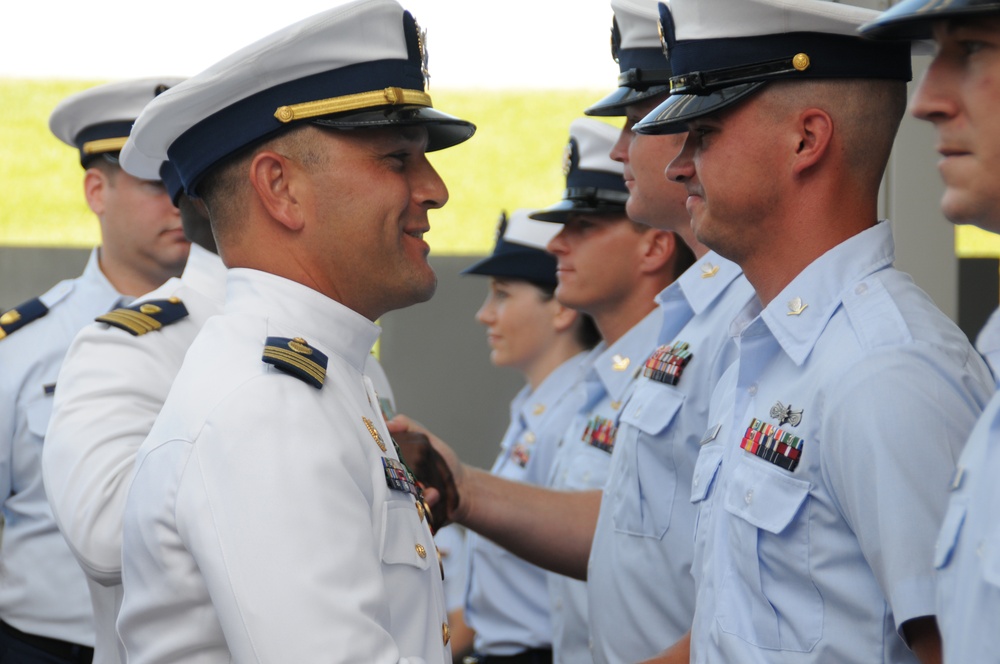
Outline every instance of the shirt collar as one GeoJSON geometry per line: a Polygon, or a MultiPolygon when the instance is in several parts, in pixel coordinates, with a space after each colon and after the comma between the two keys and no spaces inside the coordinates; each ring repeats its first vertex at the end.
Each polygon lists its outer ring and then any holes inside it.
{"type": "Polygon", "coordinates": [[[190,252],[180,281],[219,304],[224,303],[225,299],[226,268],[220,257],[192,242],[190,252]]]}
{"type": "Polygon", "coordinates": [[[630,329],[619,339],[593,360],[588,377],[592,381],[600,381],[606,394],[613,400],[619,399],[626,391],[655,345],[660,323],[659,311],[655,309],[630,329]]]}
{"type": "MultiPolygon", "coordinates": [[[[230,314],[246,314],[267,320],[267,336],[300,337],[327,355],[334,353],[349,362],[354,368],[363,373],[365,362],[380,333],[380,328],[368,319],[338,302],[304,285],[273,274],[246,268],[235,268],[228,271],[226,282],[226,296],[225,313],[230,314]]],[[[262,349],[265,340],[261,339],[262,349]]]]}
{"type": "Polygon", "coordinates": [[[80,280],[95,291],[96,296],[101,298],[102,310],[109,310],[118,306],[125,306],[136,298],[129,296],[124,296],[116,290],[101,269],[99,260],[100,254],[100,246],[92,250],[86,266],[80,280]]]}
{"type": "Polygon", "coordinates": [[[794,278],[761,312],[760,318],[789,357],[799,366],[805,361],[832,316],[842,303],[844,291],[870,275],[892,265],[894,258],[894,246],[890,222],[883,221],[840,243],[815,260],[794,278]]]}
{"type": "Polygon", "coordinates": [[[575,382],[582,364],[588,356],[588,352],[581,352],[565,361],[548,375],[534,391],[518,393],[518,397],[523,399],[519,405],[520,414],[529,430],[538,430],[550,414],[556,411],[556,405],[569,394],[573,392],[570,388],[575,382]]]}

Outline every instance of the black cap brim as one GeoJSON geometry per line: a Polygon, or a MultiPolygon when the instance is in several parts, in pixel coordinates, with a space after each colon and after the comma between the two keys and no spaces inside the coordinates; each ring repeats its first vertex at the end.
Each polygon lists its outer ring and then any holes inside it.
{"type": "Polygon", "coordinates": [[[557,260],[554,256],[540,249],[515,246],[508,242],[504,252],[486,257],[461,272],[467,274],[523,280],[542,285],[555,286],[559,283],[556,274],[557,260]]]}
{"type": "Polygon", "coordinates": [[[539,221],[565,224],[572,216],[581,214],[590,215],[625,215],[625,205],[605,202],[583,201],[565,199],[553,205],[530,214],[529,218],[539,221]]]}
{"type": "Polygon", "coordinates": [[[475,125],[430,107],[412,105],[383,107],[333,116],[325,116],[309,120],[312,124],[342,129],[371,128],[397,126],[424,126],[428,132],[428,139],[427,153],[443,149],[462,143],[472,137],[476,130],[475,125]]]}
{"type": "Polygon", "coordinates": [[[863,36],[875,39],[894,40],[923,40],[931,37],[933,22],[940,20],[961,18],[984,14],[1000,14],[1000,2],[986,2],[973,0],[905,0],[881,14],[876,20],[860,27],[859,31],[863,36]]]}
{"type": "Polygon", "coordinates": [[[762,88],[768,82],[760,81],[736,85],[720,89],[704,95],[672,95],[633,127],[634,131],[641,134],[672,134],[687,131],[687,123],[700,117],[721,111],[746,99],[762,88]]]}
{"type": "Polygon", "coordinates": [[[627,115],[628,106],[656,97],[669,94],[669,85],[656,85],[643,90],[639,90],[626,86],[620,87],[589,107],[583,112],[588,116],[611,117],[619,117],[627,115]]]}

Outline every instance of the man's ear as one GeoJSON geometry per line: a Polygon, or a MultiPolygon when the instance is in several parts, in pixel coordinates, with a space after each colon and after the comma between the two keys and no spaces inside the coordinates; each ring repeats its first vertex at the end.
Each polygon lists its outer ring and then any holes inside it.
{"type": "Polygon", "coordinates": [[[793,173],[798,176],[818,164],[824,157],[830,148],[833,138],[834,125],[831,116],[825,111],[818,108],[807,108],[799,116],[798,121],[799,143],[796,150],[793,162],[793,173]]]}
{"type": "Polygon", "coordinates": [[[566,306],[553,299],[551,302],[558,308],[553,319],[553,325],[556,331],[560,333],[564,332],[569,329],[574,325],[581,314],[577,311],[566,306]]]}
{"type": "Polygon", "coordinates": [[[658,229],[644,230],[644,239],[640,246],[639,267],[642,272],[649,274],[661,271],[674,259],[677,249],[677,236],[672,232],[658,229]]]}
{"type": "Polygon", "coordinates": [[[85,173],[84,182],[84,191],[88,206],[96,216],[101,217],[105,209],[105,199],[106,191],[110,184],[109,178],[107,174],[99,169],[95,168],[88,168],[85,173]]]}
{"type": "Polygon", "coordinates": [[[290,230],[301,230],[305,223],[305,214],[300,197],[302,192],[301,188],[297,186],[298,182],[305,174],[292,160],[272,150],[264,150],[254,155],[249,168],[249,179],[260,204],[273,219],[290,230]]]}

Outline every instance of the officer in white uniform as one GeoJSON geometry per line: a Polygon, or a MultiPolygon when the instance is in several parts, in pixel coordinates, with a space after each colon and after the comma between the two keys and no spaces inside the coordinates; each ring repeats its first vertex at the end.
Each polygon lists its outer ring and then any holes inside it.
{"type": "MultiPolygon", "coordinates": [[[[560,440],[578,410],[580,395],[572,389],[581,374],[592,344],[583,345],[576,331],[584,323],[578,318],[562,332],[549,334],[558,310],[549,309],[557,283],[557,260],[544,248],[559,228],[529,218],[530,210],[520,209],[501,219],[493,253],[462,272],[520,283],[529,290],[527,294],[540,316],[527,319],[517,330],[503,328],[513,324],[505,313],[483,315],[487,307],[493,307],[495,285],[476,319],[488,327],[497,326],[496,332],[511,349],[498,351],[501,361],[508,360],[529,379],[510,404],[510,423],[500,443],[500,452],[490,471],[493,476],[520,483],[544,486],[549,478],[560,440]],[[523,362],[515,357],[518,348],[531,348],[523,362]]],[[[545,571],[475,533],[469,533],[465,615],[469,626],[475,630],[474,655],[466,660],[478,664],[547,664],[552,661],[552,630],[545,571]]]]}
{"type": "Polygon", "coordinates": [[[773,0],[676,0],[660,14],[673,71],[672,96],[634,128],[640,132],[688,131],[683,151],[668,165],[667,176],[685,185],[694,228],[700,240],[738,262],[758,295],[730,326],[738,356],[715,390],[690,493],[698,507],[693,572],[697,589],[691,640],[690,662],[933,662],[941,656],[934,618],[933,540],[945,510],[947,488],[958,452],[994,385],[987,368],[963,335],[904,274],[894,269],[890,223],[876,220],[879,184],[905,104],[905,83],[910,73],[909,45],[866,42],[853,33],[876,12],[827,2],[784,3],[773,0]]]}
{"type": "MultiPolygon", "coordinates": [[[[130,305],[101,316],[76,336],[62,365],[42,460],[48,499],[60,529],[86,574],[93,604],[96,633],[95,662],[110,664],[120,661],[115,624],[121,600],[121,540],[122,514],[138,447],[149,432],[194,337],[209,317],[221,312],[225,294],[225,267],[217,255],[207,217],[199,216],[195,205],[188,201],[180,201],[186,237],[193,241],[184,273],[130,305]]],[[[182,196],[180,182],[167,163],[160,172],[173,197],[182,196]]]]}
{"type": "Polygon", "coordinates": [[[88,203],[100,221],[103,247],[94,250],[81,277],[61,282],[43,295],[0,315],[0,486],[5,524],[0,562],[4,570],[0,580],[0,660],[15,662],[90,662],[94,640],[92,610],[83,575],[56,526],[43,489],[41,456],[61,362],[74,336],[82,327],[120,302],[152,289],[183,268],[189,245],[182,235],[179,216],[156,175],[144,182],[122,173],[116,160],[132,122],[145,104],[178,79],[146,79],[99,86],[65,99],[53,112],[49,124],[56,136],[79,151],[88,203]]]}
{"type": "MultiPolygon", "coordinates": [[[[622,176],[623,166],[609,157],[620,131],[607,123],[591,119],[579,119],[572,122],[566,153],[566,186],[562,201],[532,214],[532,218],[562,225],[559,233],[547,245],[561,266],[556,297],[562,303],[592,316],[604,340],[591,353],[586,369],[574,388],[579,394],[579,409],[563,436],[547,485],[559,490],[590,491],[604,489],[613,454],[620,415],[632,392],[642,361],[652,352],[661,320],[653,298],[692,263],[694,254],[675,234],[630,221],[624,210],[629,195],[622,176]]],[[[552,607],[554,661],[570,663],[590,659],[590,635],[588,625],[587,590],[585,582],[550,572],[548,578],[552,607]]]]}
{"type": "Polygon", "coordinates": [[[137,454],[135,476],[125,506],[122,543],[124,596],[117,626],[128,662],[249,661],[443,662],[451,658],[441,574],[419,489],[398,456],[380,413],[379,397],[363,370],[379,330],[373,321],[387,311],[430,298],[436,282],[427,260],[428,211],[446,204],[448,192],[424,153],[468,140],[475,127],[433,109],[426,89],[426,39],[413,18],[392,0],[365,0],[334,8],[281,30],[237,52],[160,96],[136,121],[137,138],[124,158],[134,170],[152,169],[169,157],[189,193],[206,201],[222,259],[229,265],[224,313],[208,320],[191,346],[156,423],[137,454]]]}
{"type": "MultiPolygon", "coordinates": [[[[946,185],[941,209],[953,223],[972,224],[991,232],[1000,233],[1000,189],[997,185],[997,156],[1000,152],[1000,122],[995,114],[1000,67],[996,49],[1000,43],[1000,3],[980,0],[967,0],[950,3],[902,2],[860,30],[863,35],[880,39],[934,39],[937,46],[935,57],[911,101],[910,113],[935,125],[942,160],[939,170],[946,185]]],[[[995,444],[1000,436],[1000,396],[994,395],[977,424],[962,454],[951,487],[950,503],[935,549],[935,566],[938,572],[937,617],[944,645],[944,661],[949,663],[976,662],[986,664],[1000,662],[1000,634],[995,627],[1000,604],[1000,552],[996,512],[1000,499],[996,478],[1000,461],[995,444]]],[[[975,343],[993,370],[994,377],[1000,377],[1000,312],[994,312],[975,343]]]]}
{"type": "Polygon", "coordinates": [[[709,399],[716,383],[736,355],[727,333],[728,324],[754,294],[738,266],[709,250],[694,237],[685,205],[686,190],[662,177],[664,169],[683,143],[684,135],[648,136],[633,134],[631,127],[668,96],[670,69],[659,40],[657,0],[613,0],[612,54],[620,67],[619,87],[587,110],[589,115],[626,117],[613,157],[622,161],[630,193],[627,210],[632,219],[674,231],[685,240],[699,260],[656,298],[659,306],[656,350],[642,359],[632,396],[622,408],[608,482],[605,486],[588,566],[587,587],[593,608],[589,619],[593,659],[598,662],[640,661],[661,652],[687,633],[693,616],[694,584],[690,574],[694,509],[690,502],[690,483],[701,437],[707,425],[709,399]]]}

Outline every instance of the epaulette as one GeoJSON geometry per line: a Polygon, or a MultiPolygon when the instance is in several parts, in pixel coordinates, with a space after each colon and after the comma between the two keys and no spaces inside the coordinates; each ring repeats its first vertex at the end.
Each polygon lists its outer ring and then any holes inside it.
{"type": "Polygon", "coordinates": [[[262,358],[263,362],[271,365],[280,370],[295,376],[316,388],[321,389],[325,379],[328,362],[328,357],[317,349],[313,348],[301,337],[290,338],[276,337],[267,337],[262,358]]]}
{"type": "Polygon", "coordinates": [[[44,316],[48,313],[49,309],[40,299],[34,298],[0,315],[0,341],[19,329],[36,320],[44,316]]]}
{"type": "Polygon", "coordinates": [[[95,321],[105,323],[126,331],[135,336],[139,336],[171,324],[188,316],[188,311],[179,298],[172,297],[164,300],[153,300],[127,307],[118,308],[106,314],[97,317],[95,321]]]}

